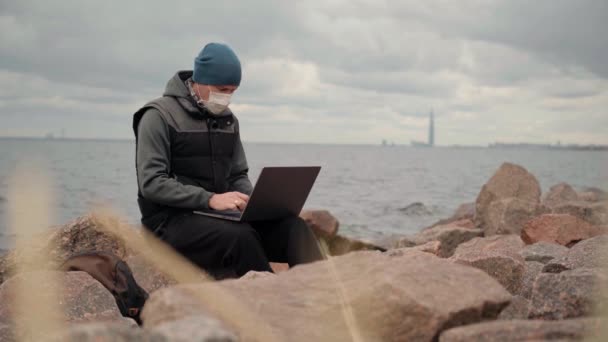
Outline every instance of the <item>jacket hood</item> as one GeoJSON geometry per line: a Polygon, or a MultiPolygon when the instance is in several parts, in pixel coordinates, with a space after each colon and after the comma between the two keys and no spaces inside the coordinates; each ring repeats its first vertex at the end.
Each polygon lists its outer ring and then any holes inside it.
{"type": "Polygon", "coordinates": [[[199,107],[191,96],[188,88],[185,82],[194,75],[192,70],[183,70],[177,72],[167,83],[163,96],[170,96],[175,97],[185,110],[191,113],[205,118],[221,117],[232,115],[231,111],[229,108],[220,115],[214,115],[210,113],[204,108],[199,107]]]}
{"type": "Polygon", "coordinates": [[[185,82],[187,79],[192,77],[193,72],[186,70],[184,71],[179,71],[168,81],[164,91],[163,96],[170,96],[180,98],[187,98],[191,96],[185,82]]]}

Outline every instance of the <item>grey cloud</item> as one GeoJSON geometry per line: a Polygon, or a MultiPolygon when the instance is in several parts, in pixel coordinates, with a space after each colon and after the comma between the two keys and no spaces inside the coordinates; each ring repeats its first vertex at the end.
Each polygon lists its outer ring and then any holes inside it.
{"type": "MultiPolygon", "coordinates": [[[[449,2],[434,0],[422,2],[314,1],[296,2],[263,0],[254,2],[232,1],[217,2],[194,0],[175,3],[158,1],[98,2],[66,1],[0,1],[0,116],[12,118],[7,123],[15,127],[43,114],[86,126],[88,120],[117,120],[111,136],[123,132],[128,138],[130,114],[149,99],[160,95],[167,80],[177,70],[191,67],[193,58],[204,43],[212,40],[225,41],[235,48],[244,64],[244,81],[234,101],[246,109],[237,114],[251,125],[273,124],[294,132],[293,136],[307,139],[301,128],[314,129],[315,122],[326,127],[321,131],[329,135],[332,127],[337,140],[350,139],[363,131],[395,126],[406,130],[427,115],[430,106],[451,130],[451,142],[492,141],[496,136],[516,136],[533,113],[541,120],[563,121],[551,111],[583,113],[608,107],[604,92],[607,88],[608,10],[606,1],[467,1],[449,2]],[[463,119],[468,115],[479,117],[476,121],[463,119]],[[489,133],[491,124],[496,126],[497,134],[489,133]]],[[[548,125],[544,128],[549,136],[558,126],[548,125]]],[[[596,126],[604,121],[591,117],[596,126]]],[[[92,127],[80,131],[93,134],[92,127]]],[[[369,141],[380,140],[370,135],[369,141]]]]}
{"type": "Polygon", "coordinates": [[[495,1],[489,16],[483,16],[471,21],[469,27],[471,37],[487,41],[502,43],[531,52],[561,68],[566,69],[570,67],[582,67],[604,78],[608,78],[608,65],[605,61],[605,57],[608,53],[608,2],[600,0],[590,0],[570,1],[566,0],[546,1],[515,1],[495,1]]]}

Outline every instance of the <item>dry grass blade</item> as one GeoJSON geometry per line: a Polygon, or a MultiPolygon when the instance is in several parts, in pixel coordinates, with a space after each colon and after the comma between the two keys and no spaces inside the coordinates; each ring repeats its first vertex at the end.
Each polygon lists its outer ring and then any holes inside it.
{"type": "MultiPolygon", "coordinates": [[[[48,228],[52,220],[52,199],[50,182],[39,163],[27,164],[18,164],[15,172],[9,182],[9,226],[12,232],[16,237],[16,244],[15,248],[23,251],[26,262],[17,265],[17,270],[27,271],[25,264],[35,265],[44,263],[47,257],[44,253],[35,253],[27,248],[27,241],[33,236],[48,228]]],[[[19,277],[14,296],[15,304],[13,316],[17,337],[22,340],[40,340],[51,331],[59,331],[63,330],[64,315],[58,302],[61,295],[62,286],[60,280],[47,273],[33,272],[24,277],[19,277]],[[45,288],[41,292],[41,287],[45,288]]]]}

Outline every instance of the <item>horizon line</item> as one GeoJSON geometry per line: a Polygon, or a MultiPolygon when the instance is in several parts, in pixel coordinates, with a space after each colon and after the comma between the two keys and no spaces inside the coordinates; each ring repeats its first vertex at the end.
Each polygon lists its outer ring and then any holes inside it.
{"type": "MultiPolygon", "coordinates": [[[[57,136],[53,137],[39,136],[16,136],[0,135],[0,140],[37,140],[60,141],[96,141],[119,142],[134,142],[136,138],[123,138],[101,137],[65,137],[57,136]]],[[[326,142],[321,143],[315,142],[296,142],[274,141],[243,140],[244,143],[265,144],[279,144],[302,145],[338,145],[361,146],[378,146],[382,147],[382,142],[376,144],[372,143],[326,142]]],[[[450,145],[434,145],[434,147],[442,148],[443,147],[486,147],[489,145],[473,145],[454,144],[450,145]]],[[[408,147],[412,147],[410,143],[395,143],[391,146],[408,147]]],[[[387,148],[391,147],[390,143],[387,147],[387,148]]]]}
{"type": "MultiPolygon", "coordinates": [[[[274,141],[264,141],[244,140],[243,143],[262,144],[277,144],[300,145],[321,145],[344,146],[376,146],[389,148],[394,147],[436,148],[499,148],[503,147],[507,148],[512,147],[555,147],[559,148],[578,147],[597,147],[608,148],[607,144],[577,144],[563,143],[559,145],[555,144],[547,143],[519,142],[501,142],[497,141],[483,145],[477,144],[459,144],[439,145],[435,144],[431,147],[420,147],[412,146],[412,142],[408,143],[394,143],[383,145],[382,142],[376,144],[372,143],[326,142],[321,143],[315,142],[296,142],[274,141]]],[[[35,140],[58,141],[92,141],[115,142],[134,142],[135,138],[90,137],[69,137],[25,136],[16,136],[0,135],[0,140],[35,140]]]]}

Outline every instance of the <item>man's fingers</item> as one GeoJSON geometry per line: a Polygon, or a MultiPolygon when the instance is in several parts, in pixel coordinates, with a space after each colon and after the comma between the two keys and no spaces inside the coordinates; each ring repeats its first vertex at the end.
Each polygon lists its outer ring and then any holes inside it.
{"type": "Polygon", "coordinates": [[[235,192],[236,195],[242,200],[246,202],[248,202],[249,198],[249,196],[245,194],[239,192],[235,192]]]}

